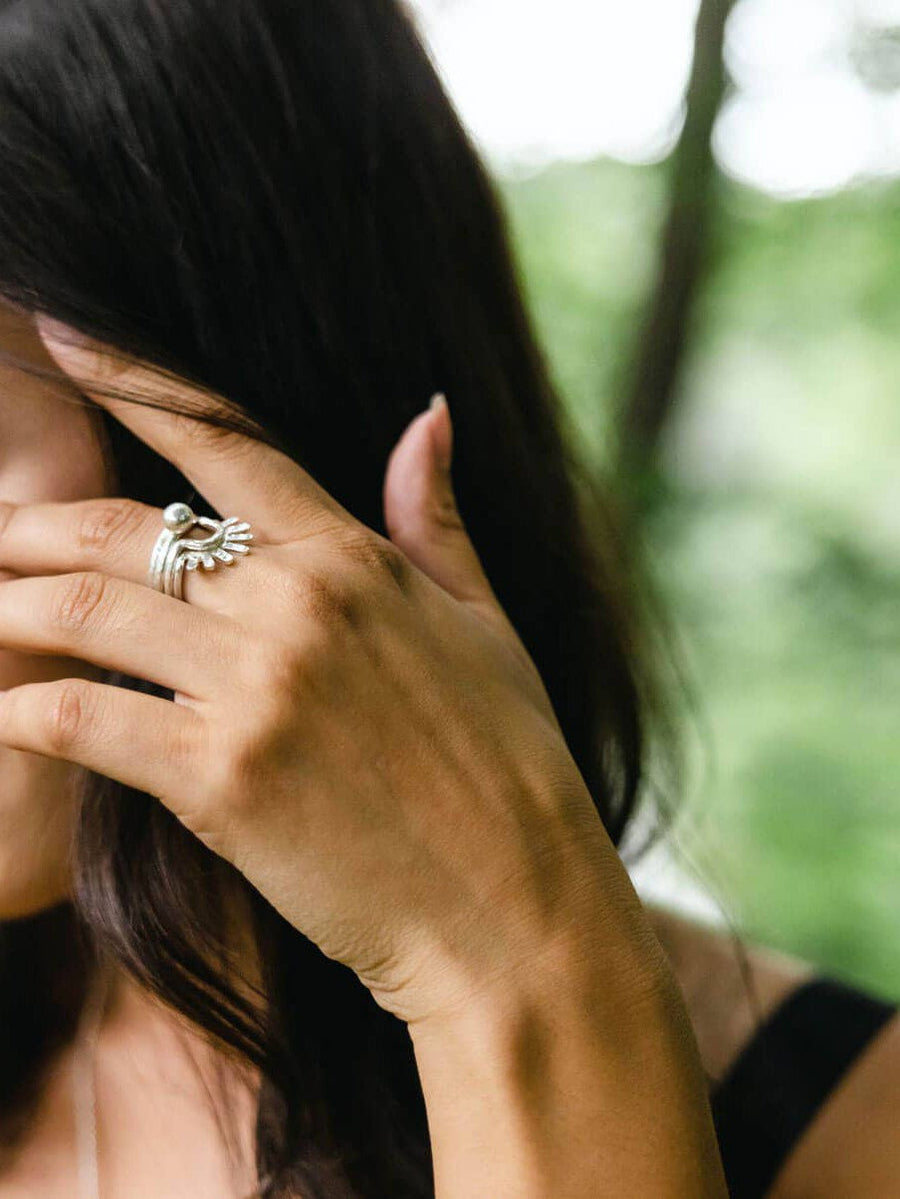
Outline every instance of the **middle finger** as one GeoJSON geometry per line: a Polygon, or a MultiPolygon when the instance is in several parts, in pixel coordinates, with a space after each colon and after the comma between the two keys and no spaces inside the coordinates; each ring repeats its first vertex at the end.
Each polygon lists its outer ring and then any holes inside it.
{"type": "Polygon", "coordinates": [[[62,655],[85,661],[155,683],[197,700],[211,699],[224,691],[234,671],[234,650],[240,636],[237,624],[231,619],[167,597],[156,590],[119,578],[90,571],[46,577],[20,577],[0,582],[0,645],[23,652],[62,655]]]}

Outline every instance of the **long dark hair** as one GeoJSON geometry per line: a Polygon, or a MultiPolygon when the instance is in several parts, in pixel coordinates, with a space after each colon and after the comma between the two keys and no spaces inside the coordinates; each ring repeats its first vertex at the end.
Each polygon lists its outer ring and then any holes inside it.
{"type": "MultiPolygon", "coordinates": [[[[43,312],[227,397],[364,522],[385,534],[381,502],[385,461],[405,426],[439,388],[449,397],[455,429],[454,481],[460,509],[497,594],[538,666],[573,755],[616,844],[634,813],[646,757],[645,710],[650,692],[622,549],[597,488],[585,472],[523,304],[502,208],[405,9],[388,0],[0,0],[0,296],[25,311],[43,312]]],[[[34,1006],[26,993],[55,972],[22,965],[70,945],[68,979],[85,978],[97,954],[109,955],[148,988],[262,1072],[257,1135],[259,1170],[269,1196],[420,1198],[434,1193],[424,1107],[407,1028],[376,1005],[357,978],[280,919],[233,871],[199,844],[152,798],[89,775],[80,827],[74,903],[5,931],[0,1026],[19,1021],[15,1060],[0,1068],[7,1112],[20,1111],[79,1001],[76,983],[34,1006]],[[224,913],[235,895],[251,910],[262,971],[260,1002],[234,979],[224,913]],[[67,943],[59,927],[75,920],[86,936],[67,943]]],[[[179,498],[204,506],[176,470],[111,419],[106,425],[120,491],[159,507],[179,498]]],[[[118,684],[170,695],[143,681],[115,674],[118,684]]]]}

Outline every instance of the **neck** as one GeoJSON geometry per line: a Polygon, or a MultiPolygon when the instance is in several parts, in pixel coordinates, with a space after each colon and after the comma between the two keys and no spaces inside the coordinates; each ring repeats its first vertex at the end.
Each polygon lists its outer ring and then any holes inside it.
{"type": "MultiPolygon", "coordinates": [[[[250,1193],[255,1181],[253,1145],[257,1083],[252,1071],[217,1046],[199,1029],[119,971],[110,974],[107,1001],[97,1031],[94,1070],[101,1175],[127,1178],[135,1159],[146,1155],[155,1167],[160,1160],[185,1179],[192,1173],[187,1167],[200,1149],[207,1169],[220,1174],[221,1195],[250,1193]],[[148,1141],[156,1140],[156,1148],[148,1154],[148,1141]]],[[[163,1186],[156,1193],[171,1193],[163,1186]]],[[[110,1194],[120,1193],[111,1185],[110,1194]]]]}

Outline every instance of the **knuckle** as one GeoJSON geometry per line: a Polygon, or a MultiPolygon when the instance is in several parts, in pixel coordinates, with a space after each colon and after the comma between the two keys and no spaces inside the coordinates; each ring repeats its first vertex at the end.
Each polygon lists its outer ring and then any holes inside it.
{"type": "Polygon", "coordinates": [[[391,541],[376,534],[354,535],[344,547],[345,557],[354,565],[372,573],[375,577],[387,579],[405,591],[409,586],[411,579],[411,563],[399,547],[391,541]]]}
{"type": "Polygon", "coordinates": [[[177,437],[199,447],[214,445],[222,434],[222,430],[199,413],[195,414],[190,412],[173,409],[169,415],[172,429],[177,437]]]}
{"type": "Polygon", "coordinates": [[[295,652],[291,646],[281,644],[274,646],[267,643],[249,643],[242,657],[241,675],[242,687],[253,699],[254,706],[258,704],[260,696],[267,697],[293,687],[297,672],[295,652]]]}
{"type": "Polygon", "coordinates": [[[453,499],[449,496],[443,495],[434,499],[430,511],[431,525],[439,532],[457,534],[465,529],[458,509],[453,499]]]}
{"type": "Polygon", "coordinates": [[[11,524],[12,521],[18,508],[16,504],[9,502],[0,502],[0,539],[4,534],[11,524]]]}
{"type": "Polygon", "coordinates": [[[127,499],[102,499],[85,505],[76,533],[76,541],[79,549],[88,553],[107,552],[130,540],[145,522],[145,511],[138,502],[127,499]]]}
{"type": "Polygon", "coordinates": [[[299,612],[309,621],[326,628],[337,627],[357,627],[364,619],[365,599],[355,581],[334,568],[309,567],[299,575],[295,575],[285,584],[292,609],[299,612]]]}
{"type": "Polygon", "coordinates": [[[267,740],[262,734],[249,731],[242,737],[234,740],[224,760],[228,777],[238,797],[248,798],[253,792],[252,783],[260,778],[262,770],[268,758],[267,751],[267,740]]]}
{"type": "Polygon", "coordinates": [[[108,596],[109,578],[98,572],[91,571],[64,576],[51,600],[48,617],[54,627],[68,631],[79,632],[92,623],[96,623],[108,596]]]}
{"type": "Polygon", "coordinates": [[[256,447],[250,437],[220,423],[220,419],[232,419],[231,414],[223,412],[220,407],[210,408],[193,414],[185,412],[173,413],[173,425],[179,439],[201,453],[213,453],[220,458],[238,457],[254,452],[256,447]]]}
{"type": "Polygon", "coordinates": [[[84,741],[90,717],[87,687],[81,680],[65,680],[55,687],[53,696],[46,709],[46,733],[49,746],[54,752],[61,753],[84,741]]]}
{"type": "Polygon", "coordinates": [[[226,445],[229,439],[229,434],[217,424],[201,417],[183,416],[181,424],[181,432],[194,447],[203,450],[212,449],[219,451],[226,445]]]}
{"type": "Polygon", "coordinates": [[[355,627],[360,624],[362,615],[362,598],[354,584],[334,573],[316,573],[307,576],[305,583],[305,605],[308,615],[318,623],[328,627],[336,625],[355,627]]]}
{"type": "Polygon", "coordinates": [[[227,822],[248,813],[265,789],[263,782],[271,773],[271,758],[270,739],[265,733],[247,729],[238,734],[233,733],[226,742],[219,745],[210,767],[208,781],[208,806],[227,822]]]}

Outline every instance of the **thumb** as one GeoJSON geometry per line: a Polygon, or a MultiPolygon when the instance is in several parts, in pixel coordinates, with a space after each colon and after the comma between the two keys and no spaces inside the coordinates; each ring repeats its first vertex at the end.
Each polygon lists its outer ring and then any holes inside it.
{"type": "Polygon", "coordinates": [[[444,393],[435,393],[427,409],[409,424],[388,459],[383,492],[385,521],[389,537],[419,569],[460,601],[499,610],[498,603],[458,511],[451,476],[453,432],[448,405],[444,393]]]}

